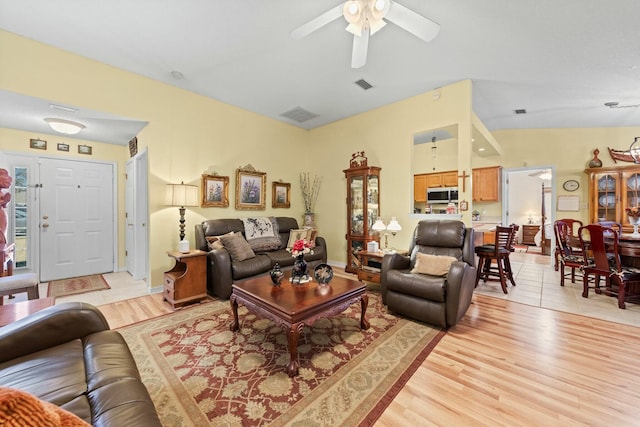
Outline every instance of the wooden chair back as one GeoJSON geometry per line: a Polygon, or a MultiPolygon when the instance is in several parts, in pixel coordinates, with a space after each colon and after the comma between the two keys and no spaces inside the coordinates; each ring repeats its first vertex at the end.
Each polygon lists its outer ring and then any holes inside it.
{"type": "Polygon", "coordinates": [[[609,275],[612,271],[621,272],[621,266],[618,246],[619,242],[618,231],[612,228],[606,227],[598,223],[579,227],[579,237],[583,252],[587,258],[585,270],[587,269],[593,273],[604,276],[609,275]]]}

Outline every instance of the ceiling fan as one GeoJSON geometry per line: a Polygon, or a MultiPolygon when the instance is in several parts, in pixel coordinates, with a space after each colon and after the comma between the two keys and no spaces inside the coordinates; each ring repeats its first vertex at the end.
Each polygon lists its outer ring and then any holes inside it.
{"type": "Polygon", "coordinates": [[[391,0],[350,0],[335,7],[290,32],[293,38],[299,39],[308,35],[342,16],[348,23],[346,30],[354,35],[351,67],[358,68],[364,66],[366,62],[369,37],[386,25],[386,19],[426,42],[430,41],[436,37],[440,29],[440,25],[391,0]]]}

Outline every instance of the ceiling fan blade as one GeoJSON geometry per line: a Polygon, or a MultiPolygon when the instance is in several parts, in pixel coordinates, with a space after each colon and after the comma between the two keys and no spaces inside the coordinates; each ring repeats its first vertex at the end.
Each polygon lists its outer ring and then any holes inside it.
{"type": "Polygon", "coordinates": [[[354,35],[352,56],[352,68],[360,68],[366,64],[368,47],[369,37],[369,29],[368,27],[362,30],[361,36],[354,35]]]}
{"type": "Polygon", "coordinates": [[[420,15],[396,2],[392,2],[385,18],[386,19],[418,37],[426,42],[433,40],[437,35],[440,29],[440,25],[431,20],[420,15]]]}
{"type": "Polygon", "coordinates": [[[342,10],[345,5],[341,4],[306,23],[295,29],[290,33],[292,38],[299,39],[304,37],[335,20],[343,16],[342,10]]]}

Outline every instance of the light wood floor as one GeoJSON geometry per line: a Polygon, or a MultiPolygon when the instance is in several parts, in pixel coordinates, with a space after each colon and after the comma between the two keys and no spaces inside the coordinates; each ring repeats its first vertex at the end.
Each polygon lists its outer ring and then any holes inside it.
{"type": "MultiPolygon", "coordinates": [[[[461,322],[449,331],[393,401],[375,425],[394,427],[399,425],[492,426],[563,426],[567,425],[624,426],[640,426],[640,328],[532,306],[481,295],[474,295],[474,302],[461,322]]],[[[156,294],[99,306],[113,328],[171,312],[170,307],[156,294]]]]}

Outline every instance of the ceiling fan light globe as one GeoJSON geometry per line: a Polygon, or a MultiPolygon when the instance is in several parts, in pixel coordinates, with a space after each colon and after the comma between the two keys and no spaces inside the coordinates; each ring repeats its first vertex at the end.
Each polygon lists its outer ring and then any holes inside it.
{"type": "Polygon", "coordinates": [[[358,2],[356,1],[347,1],[344,5],[343,11],[343,15],[346,21],[350,23],[355,25],[361,20],[362,16],[362,11],[358,2]]]}

